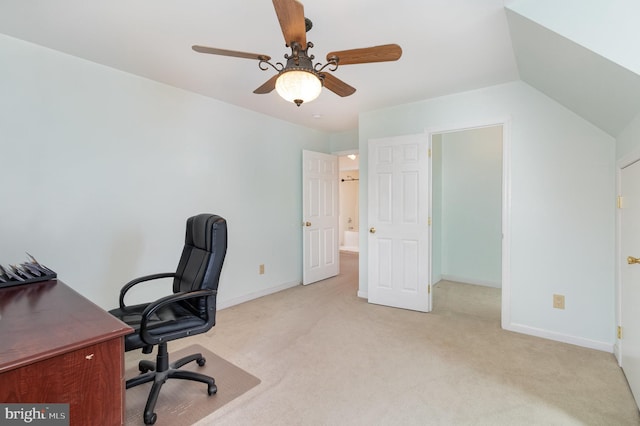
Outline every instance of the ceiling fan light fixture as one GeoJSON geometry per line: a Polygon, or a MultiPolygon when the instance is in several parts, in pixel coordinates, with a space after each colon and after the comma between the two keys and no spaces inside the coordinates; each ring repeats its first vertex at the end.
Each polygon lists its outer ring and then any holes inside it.
{"type": "Polygon", "coordinates": [[[309,102],[318,97],[323,87],[341,97],[351,96],[357,90],[333,75],[339,65],[360,64],[378,62],[396,61],[402,56],[402,48],[396,44],[389,44],[370,47],[329,52],[326,57],[326,63],[314,63],[315,56],[307,51],[314,46],[312,42],[307,40],[306,34],[313,26],[312,22],[304,16],[304,7],[299,0],[273,0],[273,5],[284,37],[285,45],[291,48],[291,54],[285,54],[286,65],[281,62],[272,63],[268,55],[222,49],[197,45],[191,46],[195,52],[258,60],[258,67],[265,72],[271,68],[278,72],[252,92],[256,94],[269,94],[275,89],[282,98],[299,106],[304,102],[309,102]]]}
{"type": "Polygon", "coordinates": [[[299,106],[304,102],[305,103],[312,101],[318,97],[321,92],[322,86],[322,81],[313,71],[301,69],[293,69],[289,70],[283,70],[278,77],[275,84],[276,91],[282,98],[299,106]]]}

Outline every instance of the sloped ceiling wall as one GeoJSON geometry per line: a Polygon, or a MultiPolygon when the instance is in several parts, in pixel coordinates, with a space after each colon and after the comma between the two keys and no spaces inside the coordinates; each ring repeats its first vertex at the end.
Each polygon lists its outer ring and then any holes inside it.
{"type": "MultiPolygon", "coordinates": [[[[577,37],[575,28],[569,28],[564,33],[574,38],[572,40],[560,33],[560,25],[553,25],[554,30],[543,24],[540,16],[529,12],[526,8],[518,8],[522,3],[516,2],[505,7],[515,55],[521,79],[614,137],[618,136],[623,129],[640,113],[640,75],[619,63],[622,58],[619,47],[612,50],[618,63],[607,57],[605,49],[593,50],[575,41],[577,39],[586,44],[588,40],[577,37]]],[[[603,14],[601,19],[615,22],[615,14],[603,14]]],[[[623,34],[617,33],[621,45],[630,41],[623,34]]],[[[617,13],[625,13],[622,8],[617,13]]]]}

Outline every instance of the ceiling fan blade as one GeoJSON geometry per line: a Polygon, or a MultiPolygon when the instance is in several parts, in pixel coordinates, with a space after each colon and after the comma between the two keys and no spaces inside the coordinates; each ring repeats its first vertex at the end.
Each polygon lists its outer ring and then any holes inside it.
{"type": "Polygon", "coordinates": [[[386,45],[376,46],[372,47],[331,52],[327,54],[327,61],[337,57],[339,66],[343,65],[391,61],[398,60],[402,54],[402,50],[400,46],[396,44],[388,44],[386,45]]]}
{"type": "Polygon", "coordinates": [[[327,73],[323,73],[324,77],[324,87],[342,97],[350,96],[355,93],[356,89],[339,79],[332,74],[327,73]]]}
{"type": "Polygon", "coordinates": [[[276,74],[268,80],[262,85],[256,89],[255,89],[253,93],[258,94],[265,94],[269,93],[275,89],[275,87],[276,81],[280,74],[276,74]]]}
{"type": "Polygon", "coordinates": [[[211,54],[234,57],[242,58],[253,59],[264,61],[269,61],[271,58],[267,55],[258,54],[245,52],[221,49],[210,47],[195,45],[191,47],[195,51],[201,53],[211,54]]]}
{"type": "Polygon", "coordinates": [[[296,0],[273,0],[273,4],[282,30],[286,45],[291,46],[293,42],[298,42],[303,49],[306,49],[307,42],[306,39],[306,30],[304,12],[304,8],[302,4],[296,0]]]}

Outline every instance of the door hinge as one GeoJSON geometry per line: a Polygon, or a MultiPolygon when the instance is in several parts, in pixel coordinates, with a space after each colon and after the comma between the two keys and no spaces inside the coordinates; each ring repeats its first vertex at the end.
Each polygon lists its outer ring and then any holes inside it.
{"type": "Polygon", "coordinates": [[[617,337],[618,339],[622,339],[622,328],[623,327],[619,326],[617,328],[617,337]]]}
{"type": "Polygon", "coordinates": [[[620,195],[618,195],[617,198],[617,207],[618,209],[622,209],[623,203],[623,197],[620,195]]]}
{"type": "Polygon", "coordinates": [[[428,284],[428,294],[431,294],[431,286],[432,285],[428,284]]]}
{"type": "Polygon", "coordinates": [[[428,150],[428,156],[431,157],[432,155],[432,151],[430,147],[428,150]]]}
{"type": "Polygon", "coordinates": [[[432,222],[431,217],[429,217],[428,220],[428,226],[431,226],[432,222]]]}

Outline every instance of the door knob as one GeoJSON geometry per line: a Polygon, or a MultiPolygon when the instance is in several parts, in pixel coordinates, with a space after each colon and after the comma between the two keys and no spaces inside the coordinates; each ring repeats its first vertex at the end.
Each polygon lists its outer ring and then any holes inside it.
{"type": "Polygon", "coordinates": [[[303,224],[307,227],[310,227],[312,225],[310,221],[309,223],[308,221],[303,224]]]}
{"type": "Polygon", "coordinates": [[[640,258],[636,258],[631,256],[628,256],[627,260],[628,264],[639,264],[640,262],[640,258]]]}
{"type": "Polygon", "coordinates": [[[371,227],[369,231],[371,234],[375,234],[376,232],[376,231],[375,227],[371,227]]]}

